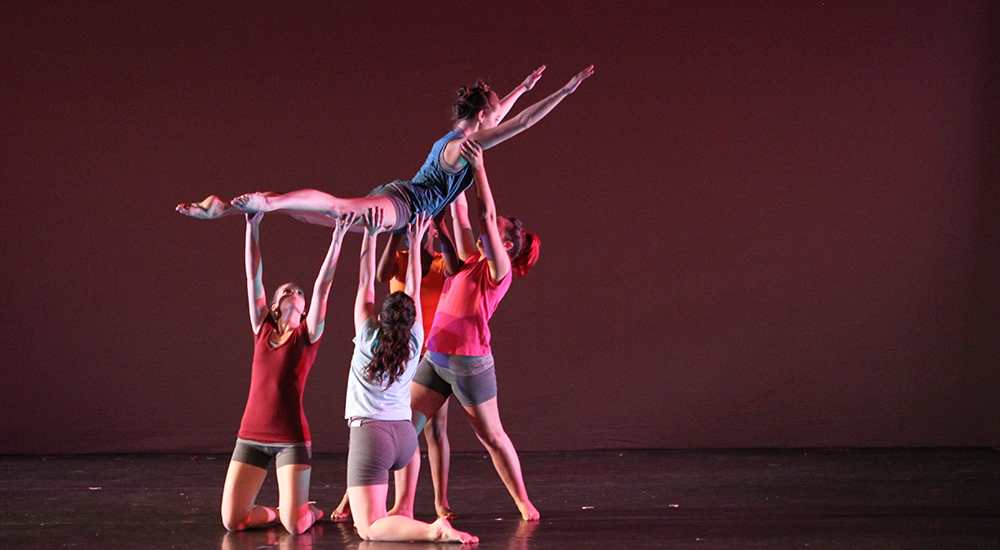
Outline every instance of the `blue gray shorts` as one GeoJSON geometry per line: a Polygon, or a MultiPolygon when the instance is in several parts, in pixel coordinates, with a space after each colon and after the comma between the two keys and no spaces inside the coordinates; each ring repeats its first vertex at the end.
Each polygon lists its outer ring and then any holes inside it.
{"type": "Polygon", "coordinates": [[[405,229],[413,216],[413,208],[411,196],[404,187],[410,183],[401,180],[385,184],[375,188],[367,197],[385,197],[389,199],[395,209],[396,219],[395,225],[387,232],[399,232],[405,229]]]}
{"type": "Polygon", "coordinates": [[[296,464],[311,465],[311,441],[292,443],[265,443],[242,439],[238,438],[231,460],[267,469],[273,460],[278,468],[290,464],[296,464]]]}
{"type": "Polygon", "coordinates": [[[351,426],[347,468],[347,487],[353,487],[389,484],[389,472],[404,468],[410,462],[417,447],[417,436],[413,424],[408,420],[390,421],[364,418],[353,421],[351,426]]]}
{"type": "Polygon", "coordinates": [[[447,397],[454,394],[462,406],[476,406],[497,396],[497,386],[493,355],[475,356],[452,355],[428,351],[421,360],[416,373],[412,381],[447,397]]]}

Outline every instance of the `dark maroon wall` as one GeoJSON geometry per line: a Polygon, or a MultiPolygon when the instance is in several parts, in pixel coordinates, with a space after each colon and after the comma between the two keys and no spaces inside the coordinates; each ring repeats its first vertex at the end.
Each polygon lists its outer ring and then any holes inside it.
{"type": "MultiPolygon", "coordinates": [[[[738,2],[544,3],[518,1],[469,11],[469,4],[382,3],[380,9],[148,3],[10,3],[0,13],[0,64],[3,285],[8,323],[2,339],[0,453],[163,451],[205,452],[230,450],[246,397],[251,353],[242,262],[243,223],[236,218],[207,222],[183,218],[172,206],[209,195],[316,187],[344,196],[363,195],[377,184],[414,175],[433,141],[446,131],[452,89],[483,77],[507,91],[543,62],[549,69],[518,109],[555,90],[585,65],[595,63],[597,73],[535,128],[486,154],[498,208],[521,217],[544,239],[541,261],[529,277],[516,281],[492,322],[504,424],[520,450],[806,446],[1000,446],[1000,322],[998,209],[996,8],[988,2],[738,2]]],[[[350,236],[331,295],[327,332],[305,396],[317,451],[345,451],[348,433],[342,418],[359,238],[350,236]]],[[[329,240],[326,230],[270,215],[262,226],[266,287],[290,280],[310,284],[329,240]]],[[[455,409],[452,448],[468,451],[478,447],[455,409]]]]}

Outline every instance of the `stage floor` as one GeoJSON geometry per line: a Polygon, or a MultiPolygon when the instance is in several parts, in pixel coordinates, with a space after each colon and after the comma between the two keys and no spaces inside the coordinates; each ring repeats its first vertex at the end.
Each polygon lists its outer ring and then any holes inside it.
{"type": "MultiPolygon", "coordinates": [[[[453,524],[480,537],[479,549],[531,550],[554,549],[792,549],[1000,549],[1000,449],[816,450],[680,451],[612,451],[577,453],[522,453],[521,461],[530,497],[543,516],[539,523],[523,523],[485,453],[453,456],[450,502],[461,515],[453,524]]],[[[349,523],[320,522],[304,535],[293,538],[280,527],[227,535],[218,514],[228,455],[125,455],[107,456],[0,457],[0,543],[4,548],[147,549],[390,549],[461,548],[456,544],[363,543],[349,523]]],[[[344,490],[346,455],[317,455],[314,460],[311,496],[325,512],[337,505],[344,490]]],[[[432,492],[425,464],[418,492],[417,519],[433,520],[432,492]]],[[[272,470],[258,500],[262,503],[276,505],[277,493],[272,470]]]]}

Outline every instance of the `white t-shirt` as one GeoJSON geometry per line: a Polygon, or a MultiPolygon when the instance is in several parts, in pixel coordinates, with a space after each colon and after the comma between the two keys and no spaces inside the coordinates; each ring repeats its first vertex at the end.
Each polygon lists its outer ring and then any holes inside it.
{"type": "Polygon", "coordinates": [[[412,327],[409,346],[410,354],[403,373],[390,387],[385,387],[366,381],[363,373],[365,368],[372,360],[374,344],[379,334],[377,319],[373,316],[366,320],[353,341],[355,345],[349,376],[345,410],[345,419],[349,419],[362,417],[380,420],[411,420],[410,395],[410,383],[416,372],[424,336],[422,327],[416,324],[412,327]]]}

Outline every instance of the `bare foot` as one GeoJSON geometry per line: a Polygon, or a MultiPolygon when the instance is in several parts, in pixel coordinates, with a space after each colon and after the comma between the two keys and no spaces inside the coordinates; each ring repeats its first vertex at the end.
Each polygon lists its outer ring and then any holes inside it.
{"type": "Polygon", "coordinates": [[[431,525],[437,529],[438,537],[436,540],[444,542],[459,542],[465,544],[477,544],[479,540],[477,537],[465,532],[459,531],[453,528],[448,520],[443,518],[440,518],[431,525]]]}
{"type": "Polygon", "coordinates": [[[450,508],[447,504],[435,504],[436,513],[438,517],[449,520],[459,518],[458,514],[452,510],[450,508]]]}
{"type": "Polygon", "coordinates": [[[347,493],[345,492],[343,499],[335,510],[330,513],[330,520],[334,522],[341,522],[350,520],[351,516],[351,511],[349,499],[347,493]]]}
{"type": "Polygon", "coordinates": [[[241,195],[232,200],[232,205],[243,212],[266,212],[270,211],[267,198],[268,194],[258,192],[241,195]]]}
{"type": "Polygon", "coordinates": [[[217,196],[213,195],[198,203],[179,204],[175,209],[179,213],[199,219],[215,219],[227,215],[239,213],[239,211],[230,204],[220,200],[217,196]]]}
{"type": "Polygon", "coordinates": [[[540,514],[534,506],[528,501],[526,501],[522,504],[518,503],[518,507],[521,513],[523,520],[528,521],[540,521],[540,514]]]}

